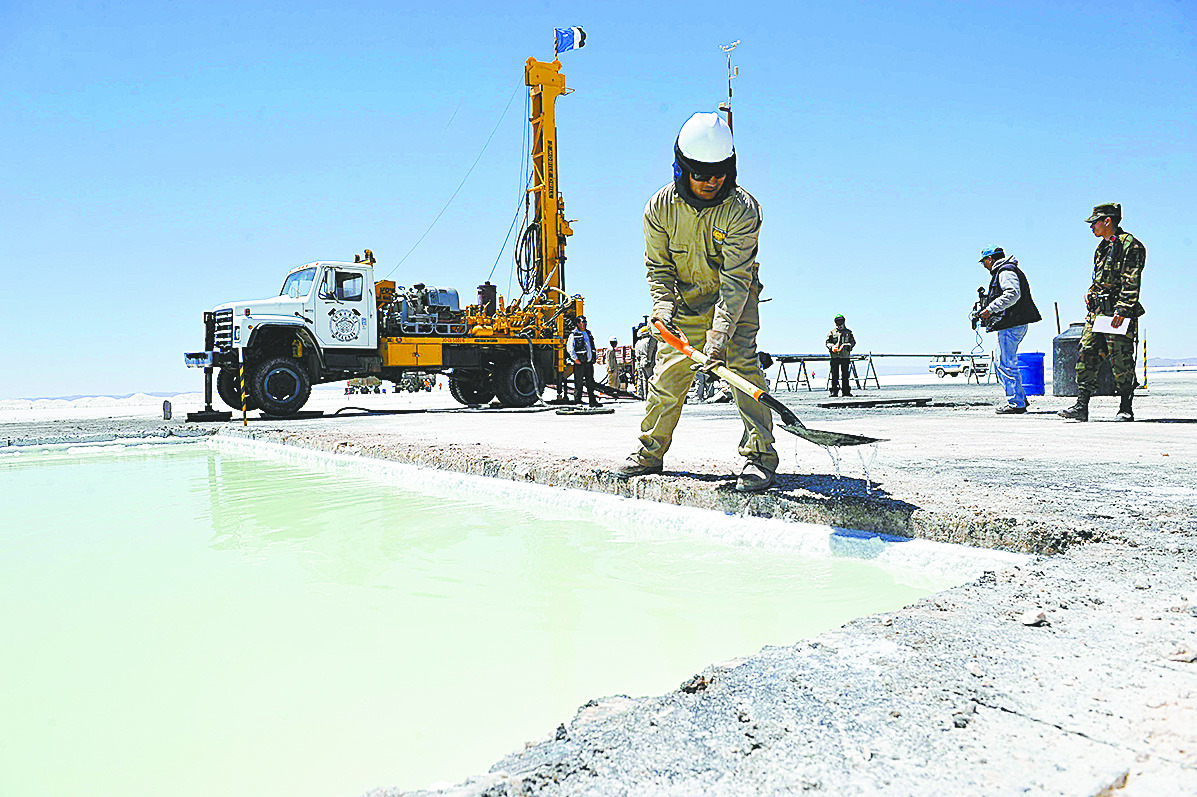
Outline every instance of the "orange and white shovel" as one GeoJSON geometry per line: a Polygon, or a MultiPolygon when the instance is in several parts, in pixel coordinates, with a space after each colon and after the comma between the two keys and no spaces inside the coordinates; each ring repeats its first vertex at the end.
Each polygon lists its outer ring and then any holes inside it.
{"type": "MultiPolygon", "coordinates": [[[[854,446],[882,442],[882,439],[844,433],[808,429],[793,412],[778,400],[721,364],[710,370],[734,387],[779,415],[782,421],[781,428],[815,444],[826,447],[854,446]]],[[[709,358],[691,345],[681,330],[654,319],[654,325],[668,344],[699,364],[709,363],[709,358]]]]}

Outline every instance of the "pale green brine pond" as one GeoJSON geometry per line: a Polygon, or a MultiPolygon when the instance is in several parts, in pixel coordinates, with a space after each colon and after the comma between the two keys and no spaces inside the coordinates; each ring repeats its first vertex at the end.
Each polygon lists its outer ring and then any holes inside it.
{"type": "Polygon", "coordinates": [[[894,609],[977,574],[957,565],[936,572],[887,565],[888,551],[907,544],[832,544],[826,529],[781,540],[772,521],[752,521],[608,497],[388,466],[362,467],[319,458],[208,444],[28,449],[0,454],[0,500],[5,508],[0,550],[0,796],[19,797],[62,795],[240,797],[350,797],[380,786],[422,787],[483,772],[501,756],[551,732],[592,697],[666,693],[711,663],[751,654],[767,644],[789,645],[865,614],[894,609]]]}

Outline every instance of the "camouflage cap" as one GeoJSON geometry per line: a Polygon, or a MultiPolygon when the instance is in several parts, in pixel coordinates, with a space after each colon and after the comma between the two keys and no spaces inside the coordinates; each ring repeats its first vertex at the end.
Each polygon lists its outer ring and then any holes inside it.
{"type": "Polygon", "coordinates": [[[1113,218],[1115,222],[1120,221],[1122,216],[1121,211],[1121,207],[1119,203],[1106,203],[1095,206],[1091,215],[1085,222],[1091,224],[1108,216],[1113,218]]]}

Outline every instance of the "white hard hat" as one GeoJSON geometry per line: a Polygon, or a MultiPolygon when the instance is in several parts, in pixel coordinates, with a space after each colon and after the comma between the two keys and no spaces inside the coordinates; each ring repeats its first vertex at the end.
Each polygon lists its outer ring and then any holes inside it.
{"type": "Polygon", "coordinates": [[[678,147],[685,157],[695,161],[706,163],[720,163],[733,155],[732,132],[719,114],[714,112],[697,112],[687,120],[680,130],[677,141],[678,147]]]}

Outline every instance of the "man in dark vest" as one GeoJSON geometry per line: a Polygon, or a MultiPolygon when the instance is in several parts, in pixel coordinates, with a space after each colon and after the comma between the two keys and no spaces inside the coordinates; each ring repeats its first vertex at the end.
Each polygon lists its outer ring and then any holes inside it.
{"type": "Polygon", "coordinates": [[[1015,257],[1007,257],[1000,246],[982,250],[980,261],[990,273],[991,280],[977,318],[984,323],[986,330],[997,332],[999,355],[997,372],[1006,394],[1006,404],[997,410],[998,414],[1025,414],[1027,402],[1018,367],[1017,356],[1019,346],[1027,332],[1029,324],[1042,320],[1033,300],[1028,282],[1015,257]]]}
{"type": "Polygon", "coordinates": [[[597,353],[592,335],[587,328],[587,322],[585,316],[578,316],[577,325],[568,339],[567,352],[573,367],[575,381],[574,394],[574,404],[581,404],[583,385],[587,391],[590,407],[600,406],[595,397],[593,373],[597,353]]]}

